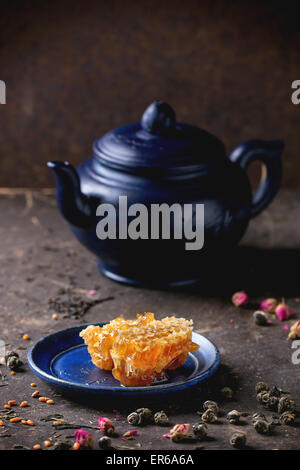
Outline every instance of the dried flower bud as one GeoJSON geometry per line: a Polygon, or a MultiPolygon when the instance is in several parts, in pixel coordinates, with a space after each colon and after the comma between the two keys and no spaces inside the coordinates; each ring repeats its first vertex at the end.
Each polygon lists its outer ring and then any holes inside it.
{"type": "Polygon", "coordinates": [[[83,429],[77,429],[75,432],[75,439],[76,443],[78,443],[81,449],[88,449],[88,448],[92,449],[94,444],[93,437],[91,434],[83,429]]]}
{"type": "Polygon", "coordinates": [[[230,399],[232,399],[233,395],[233,392],[231,388],[229,387],[224,387],[221,389],[221,393],[225,398],[230,399]]]}
{"type": "Polygon", "coordinates": [[[213,401],[209,400],[208,400],[204,402],[203,407],[204,410],[211,410],[217,415],[219,411],[219,408],[217,403],[213,401]]]}
{"type": "Polygon", "coordinates": [[[300,338],[300,321],[297,321],[291,326],[289,335],[288,336],[289,339],[293,339],[300,338]]]}
{"type": "Polygon", "coordinates": [[[270,424],[264,419],[256,419],[253,424],[254,428],[258,433],[262,434],[266,434],[270,432],[271,428],[270,424]]]}
{"type": "Polygon", "coordinates": [[[113,422],[108,418],[104,417],[99,417],[98,420],[99,428],[103,434],[110,435],[114,434],[115,429],[114,426],[113,422]]]}
{"type": "Polygon", "coordinates": [[[261,392],[265,392],[269,391],[270,388],[269,385],[263,382],[258,382],[256,385],[255,390],[257,394],[261,392]]]}
{"type": "Polygon", "coordinates": [[[140,414],[143,422],[150,422],[152,419],[152,411],[148,408],[140,408],[136,410],[136,413],[140,414]]]}
{"type": "Polygon", "coordinates": [[[276,411],[278,407],[279,398],[274,396],[270,396],[269,400],[267,405],[270,410],[272,410],[276,411]]]}
{"type": "Polygon", "coordinates": [[[240,307],[246,305],[248,302],[248,296],[245,292],[241,291],[243,292],[236,292],[232,297],[232,301],[235,306],[240,307]]]}
{"type": "Polygon", "coordinates": [[[23,364],[23,363],[19,358],[19,356],[17,352],[12,351],[5,355],[5,362],[7,367],[11,370],[16,370],[20,368],[23,364]]]}
{"type": "Polygon", "coordinates": [[[200,440],[204,438],[207,435],[208,429],[205,423],[198,423],[200,424],[193,425],[192,429],[195,436],[200,440]]]}
{"type": "Polygon", "coordinates": [[[282,321],[287,320],[293,313],[289,307],[283,302],[283,303],[278,304],[275,310],[275,312],[279,320],[282,321]]]}
{"type": "Polygon", "coordinates": [[[173,442],[177,442],[186,438],[187,437],[188,437],[190,430],[190,424],[186,424],[176,424],[170,431],[170,437],[173,442]]]}
{"type": "Polygon", "coordinates": [[[237,432],[232,435],[230,439],[230,444],[235,447],[240,449],[244,447],[246,443],[246,437],[245,433],[237,432]]]}
{"type": "Polygon", "coordinates": [[[169,421],[168,417],[164,411],[159,411],[154,414],[154,423],[157,425],[167,425],[169,421]]]}
{"type": "Polygon", "coordinates": [[[260,326],[266,326],[270,323],[268,323],[268,319],[265,313],[261,311],[257,311],[253,313],[253,317],[256,324],[260,326]]]}
{"type": "Polygon", "coordinates": [[[264,414],[259,412],[258,413],[254,413],[252,416],[252,422],[254,425],[255,421],[259,420],[263,420],[267,421],[267,420],[264,414]]]}
{"type": "Polygon", "coordinates": [[[294,423],[295,417],[296,415],[293,413],[289,411],[285,411],[287,412],[282,413],[279,419],[280,421],[280,423],[287,425],[292,425],[294,423]]]}
{"type": "Polygon", "coordinates": [[[278,303],[276,299],[272,298],[268,298],[268,299],[263,300],[260,305],[260,308],[265,311],[271,313],[271,312],[275,312],[275,309],[278,303]]]}
{"type": "Polygon", "coordinates": [[[226,417],[230,424],[235,424],[239,423],[240,417],[241,416],[239,412],[237,410],[233,410],[229,412],[226,417]]]}
{"type": "Polygon", "coordinates": [[[261,392],[257,394],[257,400],[266,408],[268,408],[272,410],[276,410],[278,405],[279,398],[276,396],[271,394],[271,391],[267,392],[261,392]]]}
{"type": "Polygon", "coordinates": [[[100,449],[109,449],[111,446],[111,439],[107,436],[102,436],[98,441],[98,445],[100,449]]]}
{"type": "Polygon", "coordinates": [[[289,412],[293,413],[295,411],[296,407],[295,402],[292,400],[286,397],[281,397],[278,403],[278,413],[281,414],[285,412],[289,412]]]}
{"type": "Polygon", "coordinates": [[[264,404],[268,402],[269,398],[269,393],[265,391],[261,391],[263,392],[259,392],[256,397],[258,402],[262,404],[264,404]]]}
{"type": "Polygon", "coordinates": [[[213,423],[217,421],[217,416],[213,410],[211,409],[207,409],[202,415],[202,421],[206,423],[213,423]]]}
{"type": "Polygon", "coordinates": [[[133,425],[140,425],[142,421],[142,415],[136,412],[132,412],[127,416],[127,420],[128,424],[133,425]]]}
{"type": "Polygon", "coordinates": [[[282,394],[282,390],[281,390],[277,387],[276,386],[272,386],[272,387],[269,392],[269,394],[270,396],[280,398],[282,394]]]}

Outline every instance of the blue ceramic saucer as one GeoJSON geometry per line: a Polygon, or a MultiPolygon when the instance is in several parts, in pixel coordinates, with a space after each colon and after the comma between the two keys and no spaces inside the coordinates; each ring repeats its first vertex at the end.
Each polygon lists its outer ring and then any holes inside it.
{"type": "MultiPolygon", "coordinates": [[[[37,341],[28,352],[28,362],[31,369],[36,375],[61,392],[78,399],[81,395],[104,396],[125,396],[161,394],[182,391],[208,378],[217,370],[220,360],[220,354],[218,348],[205,337],[193,331],[193,342],[199,344],[199,349],[189,355],[184,365],[173,371],[168,371],[168,376],[165,381],[145,387],[124,387],[113,377],[111,371],[104,371],[97,368],[92,363],[86,347],[79,335],[80,331],[88,325],[86,324],[62,330],[44,337],[37,341]]],[[[103,322],[98,325],[103,326],[103,322]]]]}

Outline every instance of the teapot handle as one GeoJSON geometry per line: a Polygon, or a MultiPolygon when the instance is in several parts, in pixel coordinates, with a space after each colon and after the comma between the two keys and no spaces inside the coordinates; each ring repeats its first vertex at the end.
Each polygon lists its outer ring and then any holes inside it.
{"type": "Polygon", "coordinates": [[[237,164],[246,171],[248,165],[255,160],[260,160],[265,166],[266,171],[262,171],[262,180],[252,199],[251,217],[255,217],[257,215],[269,204],[276,194],[281,184],[282,173],[281,156],[284,146],[283,141],[279,140],[269,141],[255,140],[251,140],[241,144],[233,150],[229,158],[232,162],[237,164]]]}

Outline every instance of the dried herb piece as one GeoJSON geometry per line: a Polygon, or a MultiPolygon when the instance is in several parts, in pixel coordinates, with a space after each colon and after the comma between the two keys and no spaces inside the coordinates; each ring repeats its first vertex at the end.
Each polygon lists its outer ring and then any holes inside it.
{"type": "Polygon", "coordinates": [[[127,420],[128,424],[133,425],[140,425],[142,422],[142,418],[141,414],[140,414],[136,412],[132,412],[127,416],[127,420]]]}
{"type": "Polygon", "coordinates": [[[252,417],[252,423],[256,422],[255,421],[259,419],[264,420],[266,420],[266,418],[264,414],[259,412],[258,413],[254,413],[252,417]]]}
{"type": "Polygon", "coordinates": [[[230,444],[234,447],[241,449],[246,446],[246,435],[245,433],[237,432],[232,435],[230,439],[230,444]]]}
{"type": "Polygon", "coordinates": [[[90,299],[84,298],[76,294],[75,296],[69,289],[65,293],[67,298],[55,297],[48,300],[49,309],[55,310],[55,313],[63,314],[63,318],[76,318],[74,319],[82,318],[88,311],[92,306],[99,304],[106,301],[112,300],[114,297],[110,296],[105,298],[94,299],[90,299]]]}
{"type": "Polygon", "coordinates": [[[239,423],[241,415],[237,410],[233,410],[229,412],[226,417],[230,424],[235,424],[239,423]]]}
{"type": "Polygon", "coordinates": [[[270,389],[269,394],[270,396],[280,398],[282,394],[282,390],[277,387],[278,386],[274,386],[270,389]]]}
{"type": "Polygon", "coordinates": [[[51,421],[55,421],[62,420],[63,419],[63,415],[59,414],[51,414],[49,415],[45,416],[47,417],[40,418],[40,421],[44,421],[46,422],[51,421]]]}
{"type": "Polygon", "coordinates": [[[277,396],[273,395],[272,396],[270,392],[262,392],[257,394],[257,399],[263,406],[272,410],[276,410],[278,405],[278,402],[279,400],[277,396]]]}
{"type": "Polygon", "coordinates": [[[141,417],[143,423],[151,422],[152,418],[152,411],[148,408],[140,408],[136,410],[136,414],[137,412],[141,417]]]}
{"type": "Polygon", "coordinates": [[[168,417],[164,411],[159,411],[154,414],[154,423],[157,425],[163,425],[161,426],[167,425],[169,421],[168,417]]]}
{"type": "Polygon", "coordinates": [[[207,409],[202,415],[202,421],[205,423],[213,423],[217,421],[217,415],[215,413],[212,409],[207,409]]]}
{"type": "Polygon", "coordinates": [[[269,385],[263,382],[258,382],[255,387],[256,394],[258,394],[262,392],[268,392],[270,389],[269,385]]]}
{"type": "Polygon", "coordinates": [[[213,401],[209,400],[208,400],[204,402],[203,407],[204,410],[210,410],[214,412],[217,415],[219,411],[219,408],[217,403],[213,401]]]}
{"type": "Polygon", "coordinates": [[[5,355],[5,361],[6,365],[10,370],[15,371],[19,369],[23,364],[23,363],[20,359],[18,353],[14,351],[12,351],[5,355]]]}
{"type": "Polygon", "coordinates": [[[278,403],[278,413],[282,414],[283,413],[287,411],[290,412],[294,412],[296,408],[295,402],[292,400],[286,397],[281,397],[278,403]]]}
{"type": "Polygon", "coordinates": [[[253,424],[254,428],[258,433],[262,434],[266,434],[270,433],[271,429],[271,426],[266,420],[262,419],[256,419],[253,424]]]}
{"type": "Polygon", "coordinates": [[[287,412],[282,413],[280,417],[279,418],[280,423],[286,425],[291,425],[294,423],[296,415],[293,413],[289,411],[285,411],[287,412]]]}
{"type": "MultiPolygon", "coordinates": [[[[81,423],[79,424],[67,423],[68,422],[59,423],[53,422],[52,424],[56,430],[71,429],[77,429],[84,424],[81,423]]],[[[89,425],[84,425],[85,428],[94,429],[99,429],[98,427],[89,425]]]]}

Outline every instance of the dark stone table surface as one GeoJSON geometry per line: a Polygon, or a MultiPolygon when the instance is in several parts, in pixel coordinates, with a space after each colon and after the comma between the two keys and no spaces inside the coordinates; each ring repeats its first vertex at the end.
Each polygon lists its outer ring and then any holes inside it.
{"type": "MultiPolygon", "coordinates": [[[[97,426],[97,417],[102,416],[113,418],[119,437],[113,438],[113,445],[118,448],[154,449],[231,449],[229,438],[234,431],[240,430],[247,433],[248,449],[299,449],[300,421],[298,416],[293,426],[276,426],[270,435],[259,435],[251,424],[251,416],[244,417],[240,426],[228,424],[225,413],[233,409],[250,413],[263,410],[256,400],[254,388],[257,381],[261,380],[289,391],[300,408],[299,380],[300,366],[292,363],[292,342],[286,338],[288,333],[275,317],[268,327],[254,325],[252,314],[258,302],[267,296],[284,298],[296,313],[296,318],[300,317],[300,290],[299,277],[300,255],[300,193],[282,191],[269,209],[252,221],[240,247],[227,266],[216,268],[216,279],[207,286],[204,282],[189,288],[164,291],[136,288],[114,283],[98,273],[96,259],[77,242],[56,209],[54,197],[43,193],[27,191],[23,194],[1,194],[0,199],[1,224],[0,275],[0,340],[5,342],[6,350],[16,350],[25,362],[23,370],[12,376],[4,364],[0,366],[0,413],[4,426],[0,426],[0,449],[12,449],[15,445],[29,448],[51,437],[53,443],[63,440],[74,443],[74,429],[55,430],[52,422],[41,419],[55,413],[63,415],[64,422],[75,424],[79,427],[97,426]],[[77,403],[58,395],[30,371],[26,363],[26,353],[31,344],[45,334],[81,323],[110,320],[121,314],[128,318],[145,311],[153,311],[160,317],[172,314],[194,319],[194,330],[205,335],[217,344],[221,352],[221,366],[215,376],[192,391],[166,401],[125,403],[119,402],[77,403]],[[161,436],[176,423],[196,423],[201,420],[196,411],[201,411],[203,402],[213,398],[219,402],[221,410],[218,423],[209,425],[209,438],[202,442],[191,441],[175,443],[161,436]],[[119,436],[132,427],[126,423],[126,416],[138,406],[149,405],[156,411],[163,409],[169,414],[170,426],[165,428],[153,425],[137,427],[138,434],[134,440],[122,441],[119,436]],[[53,311],[49,307],[49,299],[67,294],[91,300],[90,290],[96,290],[94,298],[102,300],[82,315],[58,314],[57,321],[52,318],[53,311]],[[20,423],[11,423],[2,408],[9,399],[30,402],[27,408],[12,407],[11,415],[34,420],[35,426],[26,426],[20,423]],[[247,308],[239,309],[231,304],[231,293],[244,288],[249,294],[251,301],[247,308]],[[47,405],[31,397],[33,390],[31,382],[36,382],[40,394],[54,399],[54,406],[47,405]],[[230,386],[234,392],[232,401],[221,398],[220,388],[230,386]],[[27,342],[21,337],[26,333],[31,337],[27,342]]],[[[274,413],[268,410],[264,412],[270,419],[274,413]]],[[[97,439],[101,433],[95,429],[92,432],[97,439]]]]}

